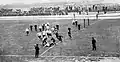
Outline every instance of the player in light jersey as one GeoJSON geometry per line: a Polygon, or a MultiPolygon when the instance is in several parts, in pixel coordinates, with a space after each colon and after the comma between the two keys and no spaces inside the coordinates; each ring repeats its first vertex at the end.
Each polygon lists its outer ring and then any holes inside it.
{"type": "Polygon", "coordinates": [[[62,40],[63,36],[61,35],[59,35],[58,38],[59,41],[64,42],[62,40]]]}
{"type": "Polygon", "coordinates": [[[47,44],[46,39],[47,41],[47,36],[44,36],[42,39],[42,46],[45,46],[47,44]]]}
{"type": "Polygon", "coordinates": [[[29,28],[26,28],[25,33],[26,31],[27,37],[29,33],[29,28]]]}
{"type": "Polygon", "coordinates": [[[42,32],[40,32],[35,35],[38,37],[41,41],[43,37],[42,35],[42,32]]]}
{"type": "Polygon", "coordinates": [[[42,26],[41,25],[38,27],[40,32],[42,32],[42,26]]]}
{"type": "Polygon", "coordinates": [[[51,31],[54,32],[55,28],[54,29],[52,26],[51,31]]]}
{"type": "Polygon", "coordinates": [[[47,22],[47,26],[50,26],[50,24],[51,23],[47,22]]]}
{"type": "Polygon", "coordinates": [[[50,47],[51,41],[51,37],[47,37],[46,43],[47,42],[45,46],[48,47],[50,47]]]}
{"type": "Polygon", "coordinates": [[[49,47],[50,45],[50,43],[48,41],[45,46],[45,47],[49,47]]]}
{"type": "Polygon", "coordinates": [[[50,28],[50,26],[46,26],[46,30],[49,30],[50,28]]]}
{"type": "Polygon", "coordinates": [[[43,37],[46,36],[46,31],[42,31],[43,37]]]}
{"type": "Polygon", "coordinates": [[[47,26],[47,23],[45,23],[45,26],[47,26]]]}
{"type": "Polygon", "coordinates": [[[52,36],[52,31],[51,30],[47,30],[46,32],[49,38],[49,36],[52,36]]]}
{"type": "Polygon", "coordinates": [[[52,38],[55,38],[53,39],[58,40],[55,34],[52,33],[52,38]]]}
{"type": "Polygon", "coordinates": [[[72,20],[72,25],[75,25],[75,20],[72,20]]]}

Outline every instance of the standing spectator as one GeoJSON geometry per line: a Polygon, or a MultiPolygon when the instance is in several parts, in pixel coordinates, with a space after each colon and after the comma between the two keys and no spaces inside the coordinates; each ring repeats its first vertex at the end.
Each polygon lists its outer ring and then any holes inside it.
{"type": "Polygon", "coordinates": [[[94,37],[92,37],[92,50],[96,50],[96,39],[95,41],[94,37]]]}
{"type": "Polygon", "coordinates": [[[35,58],[38,58],[39,54],[39,48],[37,43],[34,47],[35,47],[35,58]]]}

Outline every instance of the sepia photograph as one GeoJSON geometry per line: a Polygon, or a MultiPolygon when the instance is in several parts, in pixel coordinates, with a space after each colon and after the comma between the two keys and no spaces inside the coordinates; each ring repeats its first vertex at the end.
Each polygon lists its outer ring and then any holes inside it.
{"type": "Polygon", "coordinates": [[[120,62],[120,0],[58,0],[7,0],[0,0],[0,62],[120,62]]]}

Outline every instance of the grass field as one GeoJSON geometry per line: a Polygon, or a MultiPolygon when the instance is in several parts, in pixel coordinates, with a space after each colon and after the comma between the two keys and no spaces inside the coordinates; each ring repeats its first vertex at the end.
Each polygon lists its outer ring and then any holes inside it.
{"type": "MultiPolygon", "coordinates": [[[[38,40],[36,36],[37,31],[36,33],[35,31],[31,32],[29,36],[25,36],[25,32],[24,32],[27,27],[29,27],[29,24],[41,24],[47,22],[48,22],[52,25],[59,23],[60,25],[60,31],[59,31],[64,37],[64,42],[59,44],[52,48],[44,54],[42,55],[45,56],[115,56],[115,57],[120,55],[119,52],[119,39],[120,38],[116,39],[115,35],[119,36],[118,28],[119,30],[120,28],[120,19],[116,19],[112,20],[100,20],[102,21],[96,20],[90,20],[90,22],[91,26],[87,26],[87,21],[86,24],[86,30],[77,31],[79,30],[74,26],[72,26],[71,21],[73,20],[36,20],[32,21],[28,20],[0,20],[0,54],[3,55],[34,55],[34,44],[39,43],[39,44],[42,42],[38,40]],[[91,44],[91,36],[94,35],[96,37],[97,41],[97,51],[92,51],[91,44]],[[67,28],[70,27],[72,28],[72,39],[71,41],[67,35],[67,28]],[[95,24],[91,24],[93,23],[95,23],[95,24]],[[99,22],[96,22],[97,21],[99,22]]],[[[40,44],[39,46],[40,48],[40,54],[44,52],[44,51],[48,49],[49,48],[42,48],[40,44]]],[[[19,57],[18,60],[14,59],[14,58],[18,58],[16,57],[13,58],[14,61],[15,60],[14,62],[18,62],[17,61],[22,62],[22,61],[19,57]]],[[[8,58],[1,57],[1,61],[3,59],[8,59],[12,57],[6,57],[8,58]]],[[[28,58],[27,56],[27,60],[28,59],[34,58],[32,57],[28,58]]],[[[80,24],[80,21],[84,21],[82,20],[78,20],[80,24]]],[[[81,28],[83,28],[83,23],[82,26],[81,28]]],[[[9,60],[10,61],[12,61],[12,59],[9,60]]],[[[6,62],[8,61],[8,60],[5,61],[6,62]]]]}

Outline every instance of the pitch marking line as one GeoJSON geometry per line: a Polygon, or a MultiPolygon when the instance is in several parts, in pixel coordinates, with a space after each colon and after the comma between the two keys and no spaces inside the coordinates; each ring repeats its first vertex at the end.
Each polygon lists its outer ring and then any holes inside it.
{"type": "MultiPolygon", "coordinates": [[[[118,58],[116,57],[104,57],[106,56],[102,57],[98,57],[92,56],[91,57],[87,56],[39,56],[42,57],[47,57],[45,58],[53,57],[53,59],[59,57],[73,57],[86,58],[118,58]]],[[[17,57],[21,57],[25,56],[29,57],[33,56],[34,58],[34,55],[0,55],[0,56],[9,57],[13,56],[12,57],[14,56],[17,57]]]]}

